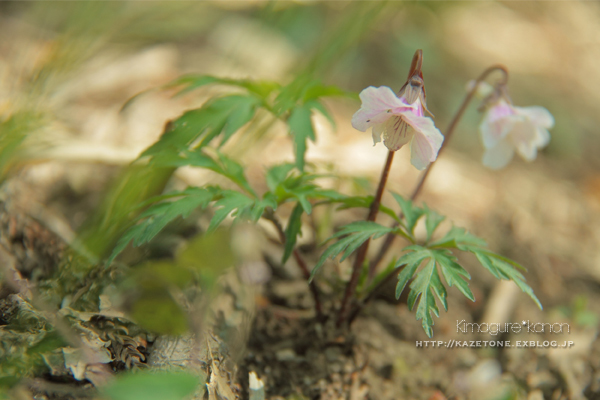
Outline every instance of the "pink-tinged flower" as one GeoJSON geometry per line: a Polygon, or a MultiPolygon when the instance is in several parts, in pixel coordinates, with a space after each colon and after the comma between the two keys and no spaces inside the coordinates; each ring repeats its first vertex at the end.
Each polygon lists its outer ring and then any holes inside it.
{"type": "Polygon", "coordinates": [[[547,145],[551,139],[548,130],[554,126],[554,118],[545,108],[537,106],[527,107],[515,107],[502,97],[487,109],[480,127],[480,131],[485,149],[486,149],[483,159],[483,164],[493,169],[503,168],[513,158],[515,151],[525,160],[531,161],[536,158],[538,149],[547,145]]]}
{"type": "Polygon", "coordinates": [[[356,129],[364,132],[371,127],[374,143],[380,142],[383,134],[384,145],[391,151],[396,151],[406,144],[410,142],[411,156],[411,162],[417,169],[421,170],[436,159],[444,138],[440,131],[436,128],[431,118],[423,116],[426,109],[424,94],[422,86],[414,85],[411,80],[402,90],[402,96],[398,97],[389,87],[368,87],[359,94],[362,102],[361,108],[355,113],[352,119],[352,126],[356,129]]]}

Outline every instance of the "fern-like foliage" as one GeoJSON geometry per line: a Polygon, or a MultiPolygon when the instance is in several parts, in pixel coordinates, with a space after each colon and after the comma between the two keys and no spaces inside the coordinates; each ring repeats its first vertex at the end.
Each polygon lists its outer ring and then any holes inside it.
{"type": "Polygon", "coordinates": [[[455,287],[471,301],[476,301],[468,285],[471,276],[459,263],[453,251],[457,250],[474,254],[482,265],[498,279],[511,280],[541,308],[541,304],[529,286],[525,283],[525,279],[519,269],[525,270],[521,265],[489,250],[485,241],[459,227],[453,227],[440,239],[433,241],[431,240],[444,218],[426,206],[422,208],[416,206],[409,200],[405,199],[397,194],[393,196],[402,209],[405,223],[401,226],[405,234],[413,243],[418,242],[414,235],[414,229],[419,219],[424,215],[427,237],[424,244],[414,244],[402,249],[405,253],[396,263],[395,268],[400,269],[395,295],[398,299],[408,284],[409,288],[408,305],[411,310],[416,306],[416,319],[422,321],[423,329],[430,338],[433,334],[433,315],[439,318],[438,300],[447,311],[447,292],[441,276],[449,287],[455,287]]]}
{"type": "Polygon", "coordinates": [[[108,259],[107,263],[110,264],[118,254],[122,252],[131,241],[134,246],[139,246],[150,241],[170,222],[179,217],[185,218],[194,210],[198,208],[205,208],[219,192],[218,188],[209,187],[205,188],[198,188],[192,187],[180,192],[173,192],[155,199],[156,203],[145,210],[138,218],[138,222],[125,232],[121,237],[117,243],[108,259]]]}
{"type": "Polygon", "coordinates": [[[317,110],[334,122],[319,99],[325,96],[349,95],[335,87],[323,85],[306,74],[284,86],[274,82],[230,79],[204,75],[188,75],[174,81],[165,88],[177,88],[177,96],[210,84],[219,84],[237,87],[243,92],[209,99],[201,108],[188,111],[168,124],[161,138],[141,154],[137,162],[172,171],[179,167],[189,166],[207,169],[226,178],[237,186],[241,191],[221,189],[217,187],[189,188],[184,191],[153,198],[135,206],[136,211],[149,206],[120,238],[107,261],[111,262],[130,243],[137,246],[148,242],[170,222],[179,217],[185,218],[195,209],[214,206],[214,213],[208,229],[213,232],[229,214],[236,218],[257,221],[269,207],[273,210],[286,201],[295,201],[297,206],[287,225],[284,261],[289,257],[300,233],[302,215],[312,213],[312,202],[319,200],[338,200],[346,197],[334,191],[322,189],[313,182],[318,176],[304,172],[304,155],[306,148],[306,139],[315,140],[315,133],[311,119],[312,111],[317,110]],[[243,165],[218,151],[228,140],[254,117],[259,108],[265,109],[288,124],[296,149],[296,163],[274,166],[267,172],[266,181],[270,190],[259,197],[246,178],[243,165]],[[216,146],[211,143],[219,138],[216,146]]]}
{"type": "MultiPolygon", "coordinates": [[[[381,274],[375,278],[373,282],[378,282],[391,271],[398,271],[398,283],[396,289],[397,299],[408,286],[408,305],[411,310],[416,308],[416,319],[422,321],[422,327],[430,338],[433,334],[434,316],[439,317],[439,304],[447,311],[447,286],[457,288],[468,300],[475,301],[474,295],[469,287],[470,274],[458,261],[456,251],[469,252],[475,255],[482,265],[498,279],[512,280],[541,307],[540,303],[530,287],[525,283],[525,279],[519,269],[525,269],[515,262],[490,251],[485,241],[459,227],[451,227],[443,236],[437,233],[445,217],[425,206],[420,207],[396,193],[392,193],[401,211],[400,218],[389,208],[380,205],[380,211],[393,217],[398,224],[393,227],[387,227],[374,222],[361,221],[348,224],[329,239],[339,239],[324,250],[311,275],[311,280],[327,259],[333,259],[340,255],[340,262],[348,257],[369,239],[376,239],[387,234],[395,234],[401,236],[412,244],[403,249],[403,255],[381,274]],[[416,237],[415,230],[418,222],[424,218],[426,236],[424,240],[416,237]]],[[[346,197],[333,201],[341,204],[341,208],[363,207],[368,208],[372,201],[372,197],[346,197]]]]}
{"type": "Polygon", "coordinates": [[[282,263],[286,262],[290,256],[301,232],[301,221],[303,213],[311,214],[312,210],[312,202],[317,200],[340,201],[348,197],[334,190],[323,189],[313,182],[319,176],[305,172],[300,172],[294,164],[287,163],[274,166],[269,169],[266,174],[266,183],[278,205],[290,201],[295,201],[296,204],[288,220],[287,226],[284,232],[286,238],[282,263]]]}
{"type": "Polygon", "coordinates": [[[456,258],[448,249],[432,249],[418,245],[414,245],[403,249],[408,252],[397,261],[396,267],[404,266],[398,276],[398,282],[396,290],[396,297],[399,297],[410,279],[415,277],[410,286],[410,291],[408,301],[409,308],[413,309],[416,302],[418,301],[416,314],[417,320],[422,320],[423,328],[430,338],[433,333],[432,328],[433,324],[432,313],[439,317],[439,312],[434,295],[438,298],[446,311],[447,309],[447,292],[440,278],[439,271],[441,271],[442,275],[449,286],[455,286],[471,301],[475,300],[473,294],[469,288],[467,281],[470,277],[468,272],[456,262],[456,258]],[[419,266],[424,263],[425,267],[417,272],[419,266]]]}
{"type": "Polygon", "coordinates": [[[376,239],[395,230],[395,228],[387,227],[374,222],[366,221],[359,221],[348,224],[329,239],[340,238],[337,242],[333,244],[326,249],[313,269],[311,273],[310,282],[315,275],[328,258],[332,259],[341,254],[340,263],[355,251],[366,241],[371,238],[376,239]]]}

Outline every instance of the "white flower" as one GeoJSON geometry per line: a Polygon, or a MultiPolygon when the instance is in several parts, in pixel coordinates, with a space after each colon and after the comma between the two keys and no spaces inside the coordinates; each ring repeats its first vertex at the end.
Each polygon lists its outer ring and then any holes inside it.
{"type": "Polygon", "coordinates": [[[545,108],[537,106],[527,107],[517,107],[510,104],[504,98],[500,98],[495,104],[489,107],[480,126],[480,131],[486,152],[483,157],[483,164],[493,169],[504,168],[513,157],[515,150],[524,160],[533,161],[537,155],[537,150],[547,145],[551,139],[548,130],[554,126],[554,118],[545,108]]]}
{"type": "Polygon", "coordinates": [[[424,116],[424,96],[412,90],[410,84],[400,99],[389,87],[368,87],[359,94],[362,102],[361,108],[355,113],[352,119],[352,125],[355,129],[365,132],[368,128],[372,128],[374,144],[380,142],[383,133],[384,145],[391,151],[396,151],[406,144],[410,142],[411,156],[411,162],[417,169],[421,170],[436,159],[444,138],[440,131],[435,127],[431,118],[424,116]],[[407,98],[415,98],[412,102],[408,103],[407,98]]]}

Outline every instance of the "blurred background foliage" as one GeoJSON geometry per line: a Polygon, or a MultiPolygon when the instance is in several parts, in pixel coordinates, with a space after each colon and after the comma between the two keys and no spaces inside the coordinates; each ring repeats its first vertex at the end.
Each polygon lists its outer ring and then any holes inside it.
{"type": "MultiPolygon", "coordinates": [[[[1,111],[5,119],[17,110],[61,114],[52,105],[60,102],[56,95],[77,70],[108,51],[121,53],[152,46],[169,44],[178,53],[177,67],[184,71],[209,72],[222,76],[241,76],[288,80],[302,69],[316,69],[325,81],[356,92],[369,85],[399,87],[403,82],[406,68],[415,49],[423,48],[425,56],[424,71],[429,98],[429,107],[437,117],[436,123],[444,128],[462,97],[466,82],[491,63],[504,63],[511,70],[510,92],[518,105],[542,104],[555,115],[557,123],[552,132],[552,141],[546,152],[549,157],[580,167],[600,168],[594,149],[598,144],[596,104],[599,100],[600,74],[598,70],[598,4],[593,2],[552,3],[548,2],[393,2],[383,3],[246,1],[242,2],[89,2],[60,4],[50,2],[2,3],[0,10],[3,22],[1,111]]],[[[452,146],[471,157],[479,157],[479,144],[470,128],[457,136],[452,146]]],[[[472,107],[465,126],[473,126],[478,117],[472,107]]]]}

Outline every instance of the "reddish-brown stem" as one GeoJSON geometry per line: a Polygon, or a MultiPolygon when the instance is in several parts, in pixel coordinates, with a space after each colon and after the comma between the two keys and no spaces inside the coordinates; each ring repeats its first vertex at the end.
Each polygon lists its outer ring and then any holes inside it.
{"type": "MultiPolygon", "coordinates": [[[[315,309],[317,317],[317,320],[322,321],[324,316],[322,307],[320,299],[320,294],[318,290],[314,281],[309,283],[309,288],[312,294],[314,301],[315,305],[315,309]]],[[[297,248],[293,250],[293,255],[303,274],[305,279],[308,281],[310,278],[310,272],[306,263],[299,252],[297,248]]]]}
{"type": "MultiPolygon", "coordinates": [[[[361,270],[363,264],[368,250],[370,239],[368,239],[359,247],[353,266],[351,276],[346,288],[340,311],[338,315],[337,326],[340,327],[346,320],[350,308],[350,304],[353,300],[361,270]]],[[[369,221],[374,221],[378,213],[384,189],[386,184],[393,159],[394,153],[393,151],[389,151],[379,182],[376,194],[370,206],[369,213],[366,220],[369,221]]]]}
{"type": "MultiPolygon", "coordinates": [[[[460,107],[454,116],[446,130],[444,141],[438,153],[438,157],[447,145],[458,124],[467,108],[475,93],[478,85],[482,82],[494,71],[501,71],[503,75],[503,80],[498,83],[498,86],[505,86],[508,80],[508,71],[506,67],[502,65],[495,65],[486,69],[477,79],[471,90],[466,95],[460,107]]],[[[397,235],[391,233],[386,236],[384,241],[376,256],[371,262],[369,266],[369,277],[374,276],[377,267],[384,257],[391,246],[397,235]]],[[[431,163],[422,174],[410,197],[412,201],[419,195],[424,185],[426,179],[435,163],[431,163]]],[[[362,308],[366,302],[373,297],[369,294],[358,308],[362,308]]],[[[354,316],[358,313],[359,309],[351,314],[354,316]]],[[[397,273],[396,269],[389,274],[391,275],[397,273]]],[[[399,218],[403,218],[403,214],[399,214],[399,218]]],[[[389,277],[385,277],[383,281],[387,281],[389,277]]],[[[398,224],[394,223],[395,228],[398,224]]],[[[378,290],[377,286],[374,290],[378,290]]]]}
{"type": "MultiPolygon", "coordinates": [[[[317,316],[317,320],[322,321],[324,317],[322,306],[320,299],[320,294],[314,281],[308,284],[313,298],[315,306],[315,311],[317,316]]],[[[285,244],[286,239],[284,230],[280,222],[272,212],[263,214],[264,218],[272,222],[278,233],[281,243],[285,244]]],[[[306,263],[299,252],[297,248],[294,248],[292,253],[305,279],[308,281],[310,277],[310,271],[306,263]]]]}

